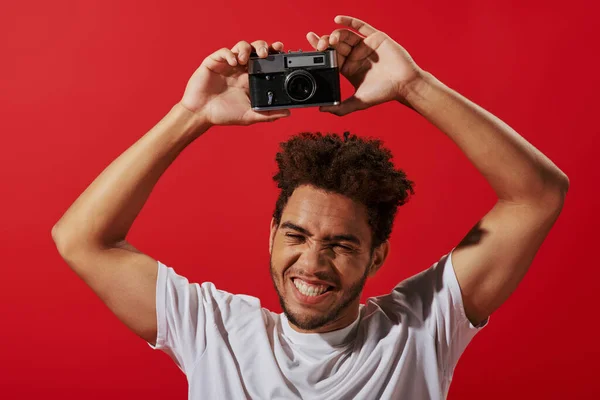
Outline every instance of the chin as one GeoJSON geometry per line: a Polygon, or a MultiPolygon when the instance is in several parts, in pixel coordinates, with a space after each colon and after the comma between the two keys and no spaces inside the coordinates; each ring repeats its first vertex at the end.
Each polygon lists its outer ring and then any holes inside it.
{"type": "Polygon", "coordinates": [[[295,301],[294,296],[289,294],[283,298],[280,297],[280,303],[287,318],[292,324],[301,329],[309,331],[318,329],[330,324],[338,319],[343,310],[340,309],[340,305],[334,298],[327,302],[316,304],[306,304],[295,301]]]}
{"type": "Polygon", "coordinates": [[[303,330],[315,330],[321,328],[331,322],[330,316],[322,313],[301,311],[296,312],[289,310],[284,310],[285,315],[290,322],[297,327],[303,330]]]}

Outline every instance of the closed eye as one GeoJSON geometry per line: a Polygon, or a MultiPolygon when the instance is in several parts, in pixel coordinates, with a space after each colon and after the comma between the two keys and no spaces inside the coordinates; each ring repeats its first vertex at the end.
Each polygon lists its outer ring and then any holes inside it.
{"type": "MultiPolygon", "coordinates": [[[[285,237],[289,238],[294,241],[304,241],[305,237],[304,236],[290,233],[285,233],[285,237]]],[[[338,248],[345,251],[354,251],[354,248],[350,247],[338,243],[334,243],[329,246],[332,248],[338,248]]]]}
{"type": "Polygon", "coordinates": [[[303,236],[299,235],[292,234],[288,233],[286,233],[285,236],[292,239],[297,240],[303,240],[304,238],[303,236]]]}
{"type": "Polygon", "coordinates": [[[337,247],[343,250],[352,251],[353,249],[353,248],[339,244],[333,244],[332,247],[337,247]]]}

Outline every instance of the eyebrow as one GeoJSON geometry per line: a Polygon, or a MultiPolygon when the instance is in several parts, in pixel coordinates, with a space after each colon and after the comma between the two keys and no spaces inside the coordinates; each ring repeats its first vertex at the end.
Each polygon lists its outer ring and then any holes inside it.
{"type": "MultiPolygon", "coordinates": [[[[329,241],[346,241],[354,243],[360,246],[362,242],[355,235],[349,234],[340,234],[338,235],[331,235],[327,236],[322,240],[329,241]]],[[[301,233],[311,238],[313,235],[310,231],[289,221],[286,221],[281,224],[281,229],[291,229],[301,233]]]]}

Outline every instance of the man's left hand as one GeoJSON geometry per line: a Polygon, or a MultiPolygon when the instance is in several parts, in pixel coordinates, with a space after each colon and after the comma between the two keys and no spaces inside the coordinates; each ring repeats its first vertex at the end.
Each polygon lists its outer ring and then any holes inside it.
{"type": "Polygon", "coordinates": [[[337,106],[324,106],[319,109],[340,116],[392,100],[397,100],[405,104],[404,95],[408,85],[421,79],[423,72],[404,48],[383,32],[356,18],[345,16],[336,16],[334,22],[355,29],[358,33],[348,29],[337,29],[329,35],[319,36],[311,31],[307,35],[307,39],[312,46],[319,51],[324,51],[328,46],[336,49],[338,56],[337,60],[340,73],[348,79],[355,89],[355,93],[337,106]]]}

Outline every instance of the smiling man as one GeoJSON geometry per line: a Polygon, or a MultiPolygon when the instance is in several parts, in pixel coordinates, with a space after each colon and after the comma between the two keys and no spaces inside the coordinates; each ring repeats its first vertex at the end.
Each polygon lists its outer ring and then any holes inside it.
{"type": "Polygon", "coordinates": [[[385,260],[390,245],[387,241],[398,205],[405,202],[412,185],[403,172],[395,170],[389,158],[391,154],[383,149],[378,140],[364,140],[346,132],[344,136],[303,133],[283,144],[283,150],[277,156],[279,171],[274,178],[281,190],[271,225],[271,273],[285,316],[300,332],[327,332],[343,328],[355,321],[358,315],[360,296],[368,276],[373,275],[385,260]]]}
{"type": "Polygon", "coordinates": [[[340,72],[354,85],[356,92],[340,105],[320,109],[340,116],[392,100],[416,111],[454,141],[496,192],[498,201],[457,246],[424,271],[396,285],[391,292],[359,304],[364,284],[383,265],[390,248],[389,238],[397,208],[406,202],[414,184],[391,163],[391,153],[377,140],[348,135],[300,134],[285,142],[276,157],[279,169],[274,178],[280,190],[270,229],[271,275],[284,312],[280,314],[262,308],[257,298],[220,291],[211,282],[192,283],[166,265],[138,251],[126,241],[126,235],[161,175],[184,149],[215,125],[246,125],[289,116],[289,110],[252,112],[248,95],[248,57],[253,50],[261,57],[283,49],[282,43],[240,42],[231,49],[221,49],[207,57],[190,79],[180,102],[151,130],[114,161],[91,184],[51,230],[61,256],[125,325],[155,348],[167,352],[188,377],[190,399],[445,399],[457,361],[470,341],[518,285],[562,209],[569,182],[565,174],[509,126],[455,92],[416,65],[406,50],[384,33],[353,17],[337,16],[336,22],[346,26],[322,37],[310,32],[307,39],[315,49],[336,48],[340,72]]]}

